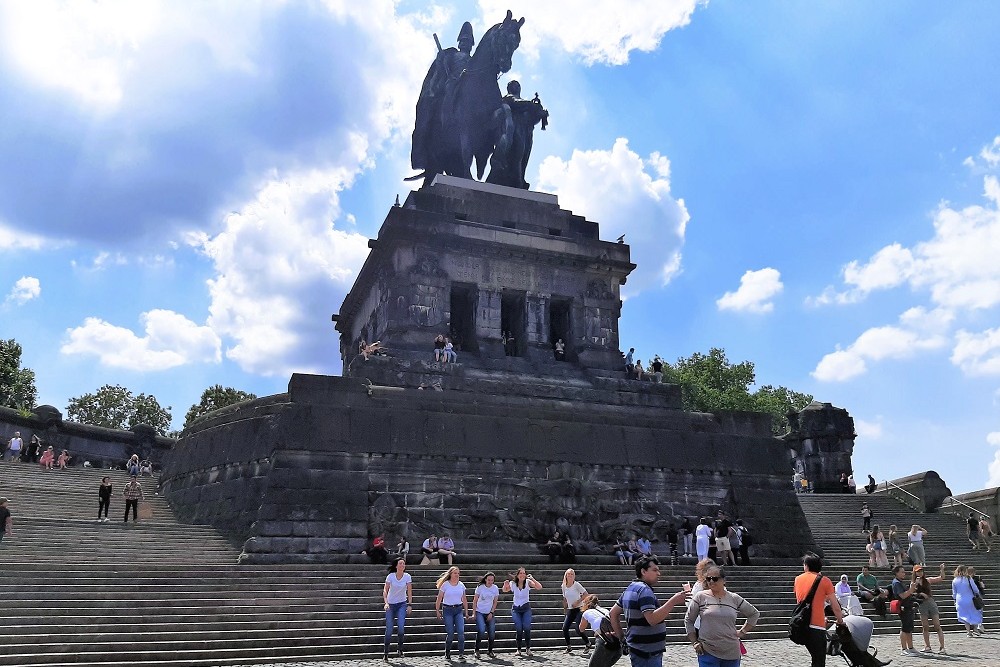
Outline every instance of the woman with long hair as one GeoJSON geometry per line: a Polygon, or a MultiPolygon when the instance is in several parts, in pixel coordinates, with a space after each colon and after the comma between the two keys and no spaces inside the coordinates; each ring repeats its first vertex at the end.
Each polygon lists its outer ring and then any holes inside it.
{"type": "Polygon", "coordinates": [[[437,618],[444,620],[446,632],[445,655],[446,659],[450,659],[453,642],[457,635],[460,662],[465,662],[464,652],[465,640],[465,634],[464,629],[465,619],[468,614],[468,602],[465,585],[460,581],[460,569],[456,566],[452,566],[438,578],[436,585],[439,591],[435,604],[437,618]]]}
{"type": "Polygon", "coordinates": [[[565,653],[572,653],[570,634],[570,628],[576,628],[578,634],[583,640],[585,644],[584,655],[588,654],[591,648],[589,640],[585,634],[578,628],[581,612],[580,605],[584,597],[588,594],[585,588],[576,580],[575,571],[571,568],[565,571],[561,586],[563,607],[565,615],[562,630],[566,646],[565,653]]]}
{"type": "Polygon", "coordinates": [[[954,578],[952,584],[952,593],[955,603],[958,620],[964,624],[968,634],[971,638],[974,634],[982,634],[983,613],[981,609],[977,609],[974,602],[976,595],[981,597],[982,592],[968,573],[968,568],[963,565],[959,565],[954,572],[954,578]]]}
{"type": "Polygon", "coordinates": [[[891,558],[892,561],[891,566],[903,565],[903,551],[901,545],[899,535],[895,524],[889,526],[889,532],[886,539],[886,551],[887,559],[891,558]]]}
{"type": "Polygon", "coordinates": [[[871,552],[869,559],[870,566],[878,568],[888,568],[888,561],[885,554],[885,538],[878,525],[874,525],[868,537],[871,552]]]}
{"type": "Polygon", "coordinates": [[[693,596],[685,617],[685,629],[697,655],[699,667],[739,667],[741,659],[741,640],[747,636],[758,620],[760,613],[753,605],[738,595],[727,590],[725,569],[714,565],[706,570],[705,581],[708,588],[693,596]],[[739,615],[746,617],[743,624],[737,631],[736,622],[739,615]],[[700,629],[695,630],[695,619],[700,619],[700,629]]]}
{"type": "Polygon", "coordinates": [[[515,629],[515,642],[518,656],[533,657],[530,648],[532,614],[530,603],[530,591],[541,589],[543,585],[526,572],[525,567],[521,567],[514,573],[510,573],[509,578],[504,582],[503,593],[513,593],[512,616],[515,629]],[[522,642],[524,647],[524,652],[522,652],[522,642]]]}
{"type": "Polygon", "coordinates": [[[499,589],[495,583],[495,573],[487,572],[481,579],[475,591],[472,605],[475,616],[477,631],[475,650],[475,656],[477,660],[481,659],[481,641],[483,634],[487,635],[488,642],[487,647],[487,654],[490,659],[496,658],[493,651],[495,636],[495,612],[500,593],[499,589]]]}
{"type": "Polygon", "coordinates": [[[933,597],[931,585],[944,581],[945,566],[942,562],[939,575],[935,577],[927,577],[923,566],[914,566],[911,577],[916,584],[917,607],[921,622],[924,645],[922,651],[930,654],[933,650],[930,644],[930,626],[933,625],[937,633],[939,646],[938,653],[945,654],[945,639],[940,623],[940,614],[938,606],[933,597]]]}
{"type": "Polygon", "coordinates": [[[588,594],[582,601],[580,607],[582,615],[578,628],[582,633],[589,629],[594,633],[594,649],[587,667],[611,667],[622,657],[621,642],[614,634],[611,625],[609,611],[599,605],[598,595],[588,594]]]}
{"type": "Polygon", "coordinates": [[[383,595],[386,627],[385,632],[383,658],[385,662],[389,662],[389,649],[394,627],[395,626],[397,638],[397,657],[402,658],[405,632],[405,621],[407,608],[412,604],[412,578],[410,574],[405,572],[406,564],[404,558],[400,558],[388,567],[389,573],[385,580],[383,595]]]}

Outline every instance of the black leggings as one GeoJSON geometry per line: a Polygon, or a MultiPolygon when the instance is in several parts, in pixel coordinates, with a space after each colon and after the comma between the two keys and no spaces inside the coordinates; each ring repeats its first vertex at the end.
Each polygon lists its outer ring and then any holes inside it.
{"type": "Polygon", "coordinates": [[[107,518],[109,509],[110,502],[110,498],[100,498],[99,501],[98,519],[100,519],[103,511],[104,517],[107,518]]]}
{"type": "Polygon", "coordinates": [[[583,639],[585,645],[589,645],[589,641],[584,633],[579,630],[579,623],[582,612],[579,608],[569,608],[566,613],[563,624],[562,629],[563,634],[567,648],[571,647],[570,630],[571,627],[575,627],[578,635],[583,639]]]}

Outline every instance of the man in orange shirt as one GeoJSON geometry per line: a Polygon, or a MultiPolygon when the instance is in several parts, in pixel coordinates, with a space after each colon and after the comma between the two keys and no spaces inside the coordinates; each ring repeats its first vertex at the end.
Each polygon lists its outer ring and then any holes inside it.
{"type": "Polygon", "coordinates": [[[803,558],[803,574],[797,576],[794,582],[794,591],[797,602],[801,602],[807,597],[818,576],[820,581],[812,602],[809,637],[805,646],[811,655],[811,667],[825,667],[827,642],[825,606],[828,602],[833,611],[837,625],[844,624],[842,610],[836,597],[834,585],[830,579],[822,575],[822,558],[814,553],[807,553],[803,558]]]}

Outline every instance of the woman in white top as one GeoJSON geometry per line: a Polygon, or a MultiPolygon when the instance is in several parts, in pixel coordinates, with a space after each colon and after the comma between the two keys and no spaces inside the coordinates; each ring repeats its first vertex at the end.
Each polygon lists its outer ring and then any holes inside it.
{"type": "Polygon", "coordinates": [[[581,632],[591,629],[594,635],[594,649],[587,667],[611,667],[622,657],[621,642],[613,633],[611,626],[609,612],[599,605],[599,601],[596,595],[590,594],[583,598],[580,607],[583,615],[578,627],[581,632]]]}
{"type": "Polygon", "coordinates": [[[565,616],[562,630],[566,646],[565,653],[572,653],[570,634],[570,627],[577,627],[577,632],[585,643],[584,655],[588,654],[591,648],[588,638],[578,627],[581,612],[580,605],[587,592],[585,588],[575,579],[575,570],[567,569],[564,574],[561,587],[563,599],[563,605],[565,616]]]}
{"type": "Polygon", "coordinates": [[[520,567],[516,572],[511,574],[509,579],[504,582],[503,593],[513,593],[512,617],[515,629],[515,640],[518,656],[532,657],[530,645],[532,614],[530,604],[530,589],[541,589],[542,585],[529,574],[527,574],[524,567],[520,567]],[[526,650],[522,654],[522,639],[526,650]]]}
{"type": "Polygon", "coordinates": [[[495,635],[495,611],[498,601],[500,592],[495,583],[495,576],[493,572],[487,572],[480,581],[475,591],[473,602],[477,632],[475,651],[476,660],[480,660],[481,639],[483,634],[487,634],[488,642],[487,654],[490,659],[496,659],[493,650],[495,635]]]}
{"type": "Polygon", "coordinates": [[[907,536],[909,540],[908,558],[915,565],[924,565],[926,557],[923,542],[923,538],[927,535],[928,531],[917,524],[913,524],[907,536]]]}
{"type": "Polygon", "coordinates": [[[457,634],[460,662],[465,662],[464,652],[465,638],[464,627],[465,619],[468,614],[468,602],[465,585],[460,581],[460,569],[453,565],[436,582],[439,591],[435,604],[437,618],[444,620],[446,632],[445,658],[450,660],[452,644],[457,634]]]}
{"type": "Polygon", "coordinates": [[[383,661],[388,662],[389,658],[389,648],[394,626],[396,627],[397,641],[397,657],[402,658],[405,629],[405,620],[407,608],[412,602],[412,579],[410,574],[405,572],[405,559],[398,559],[390,568],[390,572],[386,578],[383,591],[383,595],[386,627],[385,631],[383,661]]]}
{"type": "Polygon", "coordinates": [[[699,561],[704,560],[708,557],[711,536],[713,531],[708,524],[708,519],[702,518],[695,532],[696,538],[696,547],[697,557],[699,561]]]}

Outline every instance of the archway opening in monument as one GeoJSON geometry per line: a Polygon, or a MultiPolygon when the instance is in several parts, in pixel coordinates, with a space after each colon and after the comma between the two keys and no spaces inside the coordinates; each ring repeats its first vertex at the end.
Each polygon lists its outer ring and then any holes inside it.
{"type": "Polygon", "coordinates": [[[510,292],[505,290],[501,296],[501,330],[513,339],[513,344],[508,343],[505,347],[505,355],[510,356],[522,356],[526,348],[526,302],[524,293],[510,292]]]}
{"type": "Polygon", "coordinates": [[[476,329],[475,316],[477,309],[478,290],[471,285],[453,284],[451,288],[450,299],[450,320],[449,331],[450,337],[456,349],[466,352],[478,352],[478,342],[476,336],[476,329]]]}
{"type": "Polygon", "coordinates": [[[569,361],[575,359],[574,350],[571,344],[571,300],[554,298],[550,301],[549,312],[550,333],[549,331],[550,345],[554,351],[556,342],[561,339],[565,345],[564,360],[569,361]]]}

